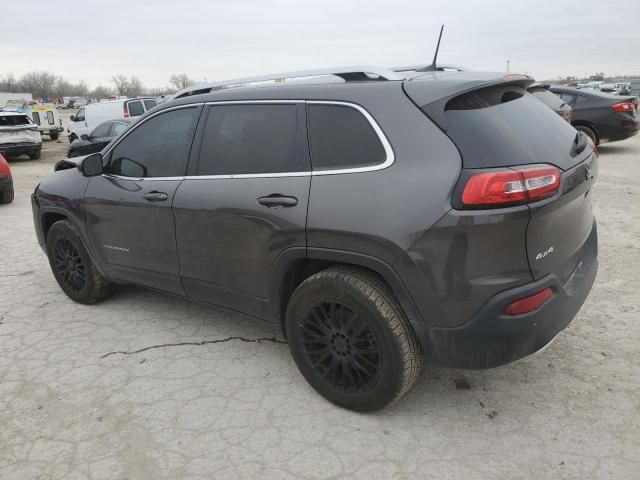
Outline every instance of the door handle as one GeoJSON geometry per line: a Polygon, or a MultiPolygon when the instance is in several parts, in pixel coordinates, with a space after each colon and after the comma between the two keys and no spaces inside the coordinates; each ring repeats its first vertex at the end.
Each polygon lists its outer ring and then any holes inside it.
{"type": "Polygon", "coordinates": [[[291,196],[287,196],[279,194],[272,194],[267,196],[261,197],[257,199],[258,203],[269,208],[273,208],[292,207],[296,206],[298,202],[298,198],[291,196]]]}
{"type": "Polygon", "coordinates": [[[168,196],[166,193],[162,192],[154,191],[152,191],[147,193],[143,194],[143,198],[146,200],[151,201],[162,201],[167,200],[168,196]]]}

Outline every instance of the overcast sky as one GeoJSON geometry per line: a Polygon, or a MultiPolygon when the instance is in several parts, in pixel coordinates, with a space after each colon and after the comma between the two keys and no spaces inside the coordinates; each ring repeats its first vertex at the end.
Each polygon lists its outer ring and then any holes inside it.
{"type": "Polygon", "coordinates": [[[231,1],[197,0],[110,0],[106,1],[68,0],[53,3],[33,0],[1,0],[0,5],[0,75],[11,72],[18,76],[33,70],[49,70],[74,82],[82,79],[91,86],[108,85],[111,76],[119,73],[138,76],[147,87],[165,86],[171,73],[185,73],[197,80],[212,80],[292,70],[349,65],[374,65],[389,66],[431,62],[440,23],[446,24],[439,58],[444,62],[464,65],[475,70],[505,71],[507,58],[511,61],[511,71],[525,72],[539,79],[604,72],[608,74],[640,74],[640,0],[558,0],[554,2],[506,0],[403,1],[293,0],[241,0],[231,1]]]}

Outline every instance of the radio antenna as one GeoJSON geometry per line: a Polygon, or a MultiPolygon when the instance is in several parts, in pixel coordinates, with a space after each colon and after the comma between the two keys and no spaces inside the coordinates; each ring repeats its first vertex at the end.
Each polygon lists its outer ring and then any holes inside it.
{"type": "Polygon", "coordinates": [[[442,24],[441,28],[436,48],[434,55],[432,64],[423,68],[416,70],[418,72],[422,72],[437,71],[437,67],[436,64],[437,58],[439,51],[440,44],[443,32],[444,26],[442,24]]]}

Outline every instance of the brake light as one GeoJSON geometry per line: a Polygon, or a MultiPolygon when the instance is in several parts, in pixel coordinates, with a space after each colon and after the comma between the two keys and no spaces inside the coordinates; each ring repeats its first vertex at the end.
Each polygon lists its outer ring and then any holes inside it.
{"type": "Polygon", "coordinates": [[[129,113],[128,108],[126,103],[123,103],[123,110],[124,118],[129,118],[129,113]]]}
{"type": "Polygon", "coordinates": [[[11,177],[11,172],[10,168],[3,155],[1,153],[0,156],[0,177],[11,177]]]}
{"type": "Polygon", "coordinates": [[[550,287],[530,296],[519,299],[511,303],[506,307],[505,312],[506,315],[519,315],[531,312],[543,305],[547,300],[553,296],[553,292],[550,287]]]}
{"type": "Polygon", "coordinates": [[[555,194],[559,188],[561,172],[558,168],[546,165],[518,170],[510,169],[501,169],[493,171],[487,171],[474,175],[468,179],[462,194],[462,203],[467,206],[495,206],[511,204],[513,205],[536,201],[549,197],[555,194]]]}
{"type": "Polygon", "coordinates": [[[622,101],[624,102],[619,102],[612,105],[611,106],[612,110],[616,111],[617,112],[630,113],[635,111],[635,105],[630,101],[622,101]]]}

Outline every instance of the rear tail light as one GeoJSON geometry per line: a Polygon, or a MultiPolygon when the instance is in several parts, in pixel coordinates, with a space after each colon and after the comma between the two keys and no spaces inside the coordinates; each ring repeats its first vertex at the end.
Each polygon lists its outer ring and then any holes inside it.
{"type": "Polygon", "coordinates": [[[635,106],[633,102],[629,101],[622,101],[624,102],[619,102],[612,105],[611,106],[612,110],[616,111],[617,112],[630,113],[635,111],[635,106]]]}
{"type": "Polygon", "coordinates": [[[511,303],[506,307],[505,312],[506,315],[522,315],[534,311],[540,307],[549,299],[553,296],[553,292],[550,287],[545,289],[537,293],[517,300],[511,303]]]}
{"type": "Polygon", "coordinates": [[[129,113],[128,108],[126,103],[123,103],[123,110],[124,118],[129,118],[129,113]]]}
{"type": "Polygon", "coordinates": [[[1,153],[0,156],[0,177],[11,177],[11,172],[10,168],[3,155],[1,153]]]}
{"type": "Polygon", "coordinates": [[[492,171],[487,171],[473,175],[467,181],[462,194],[462,205],[474,207],[514,205],[537,201],[554,195],[559,188],[561,172],[558,168],[547,165],[516,170],[512,169],[499,169],[492,171]]]}

